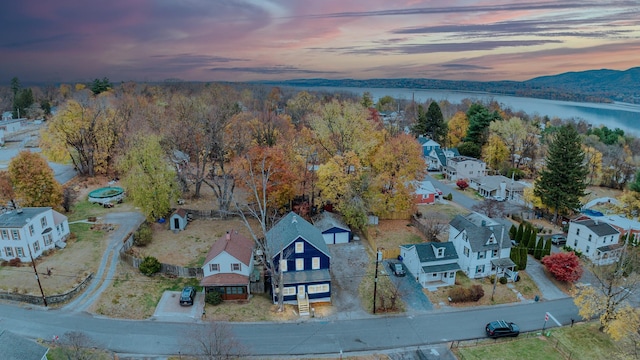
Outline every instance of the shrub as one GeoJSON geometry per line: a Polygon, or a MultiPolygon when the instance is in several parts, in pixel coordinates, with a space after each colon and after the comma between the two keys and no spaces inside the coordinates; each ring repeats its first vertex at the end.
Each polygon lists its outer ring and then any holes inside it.
{"type": "Polygon", "coordinates": [[[507,284],[508,280],[507,278],[503,276],[504,277],[500,277],[499,280],[500,284],[507,284]]]}
{"type": "Polygon", "coordinates": [[[134,234],[133,239],[135,245],[140,246],[145,246],[151,243],[152,239],[152,232],[151,228],[148,223],[144,222],[134,234]]]}
{"type": "Polygon", "coordinates": [[[9,261],[9,266],[18,267],[20,267],[22,262],[21,263],[21,259],[16,257],[10,260],[9,261]]]}
{"type": "Polygon", "coordinates": [[[451,201],[453,200],[453,196],[452,193],[450,193],[446,196],[446,200],[451,201]]]}
{"type": "Polygon", "coordinates": [[[515,213],[511,215],[512,219],[517,222],[522,222],[523,219],[522,218],[519,214],[515,214],[515,213]]]}
{"type": "Polygon", "coordinates": [[[471,301],[477,301],[484,296],[484,291],[481,285],[475,284],[477,285],[472,285],[469,290],[469,297],[471,301]]]}
{"type": "Polygon", "coordinates": [[[140,265],[139,264],[139,269],[141,273],[145,275],[150,276],[156,273],[161,270],[161,265],[157,258],[151,256],[147,256],[147,258],[146,256],[140,265]]]}
{"type": "Polygon", "coordinates": [[[493,274],[489,276],[489,280],[492,285],[495,281],[495,275],[493,274]]]}
{"type": "Polygon", "coordinates": [[[220,292],[216,291],[210,291],[212,292],[207,292],[205,296],[205,303],[213,305],[217,305],[223,302],[223,300],[220,292]]]}
{"type": "Polygon", "coordinates": [[[458,286],[449,290],[448,296],[449,296],[451,302],[462,302],[467,301],[468,291],[465,287],[458,286]]]}

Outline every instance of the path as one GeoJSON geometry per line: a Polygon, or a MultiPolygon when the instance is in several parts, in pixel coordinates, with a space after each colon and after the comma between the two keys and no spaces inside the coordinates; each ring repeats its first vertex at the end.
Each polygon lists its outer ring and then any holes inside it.
{"type": "Polygon", "coordinates": [[[111,233],[108,239],[109,245],[103,255],[99,268],[89,286],[77,297],[62,307],[61,309],[76,312],[87,311],[94,302],[99,298],[101,294],[110,284],[114,276],[117,267],[120,249],[122,248],[124,240],[128,238],[129,234],[136,230],[144,220],[143,214],[135,212],[114,213],[116,212],[105,215],[101,222],[118,225],[115,231],[111,233]]]}
{"type": "Polygon", "coordinates": [[[527,263],[526,272],[536,284],[541,293],[541,298],[545,300],[553,300],[566,298],[570,296],[563,292],[548,278],[544,272],[543,265],[530,255],[529,254],[527,263]]]}

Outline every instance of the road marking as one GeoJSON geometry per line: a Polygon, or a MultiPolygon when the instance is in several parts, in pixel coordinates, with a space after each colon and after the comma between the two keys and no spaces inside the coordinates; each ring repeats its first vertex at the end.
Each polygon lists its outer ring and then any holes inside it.
{"type": "Polygon", "coordinates": [[[546,313],[558,326],[562,326],[562,324],[552,315],[548,312],[546,313]]]}

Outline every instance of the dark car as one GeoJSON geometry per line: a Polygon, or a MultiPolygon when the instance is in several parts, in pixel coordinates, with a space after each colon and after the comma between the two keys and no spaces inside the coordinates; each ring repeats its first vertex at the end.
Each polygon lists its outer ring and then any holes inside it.
{"type": "Polygon", "coordinates": [[[488,337],[492,338],[507,337],[514,337],[518,336],[520,331],[518,326],[515,323],[502,320],[496,320],[498,321],[493,321],[487,324],[485,328],[488,337]]]}
{"type": "Polygon", "coordinates": [[[406,273],[401,263],[398,263],[390,262],[389,265],[393,274],[400,277],[406,275],[406,273]]]}
{"type": "Polygon", "coordinates": [[[194,287],[184,287],[181,293],[180,300],[180,305],[185,306],[189,306],[193,305],[195,296],[196,295],[196,291],[194,287]]]}
{"type": "Polygon", "coordinates": [[[565,245],[567,241],[566,237],[563,235],[561,234],[551,235],[551,240],[552,244],[557,245],[565,245]]]}

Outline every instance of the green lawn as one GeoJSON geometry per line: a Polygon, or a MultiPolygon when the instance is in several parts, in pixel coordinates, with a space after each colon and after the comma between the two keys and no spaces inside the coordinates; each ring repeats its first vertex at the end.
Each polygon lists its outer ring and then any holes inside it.
{"type": "Polygon", "coordinates": [[[550,336],[536,336],[536,334],[523,334],[515,340],[510,339],[490,340],[484,341],[475,346],[457,348],[453,350],[461,360],[490,359],[496,360],[503,359],[592,359],[607,359],[620,352],[616,346],[608,336],[598,330],[598,323],[577,324],[573,327],[553,328],[549,330],[550,336]]]}

